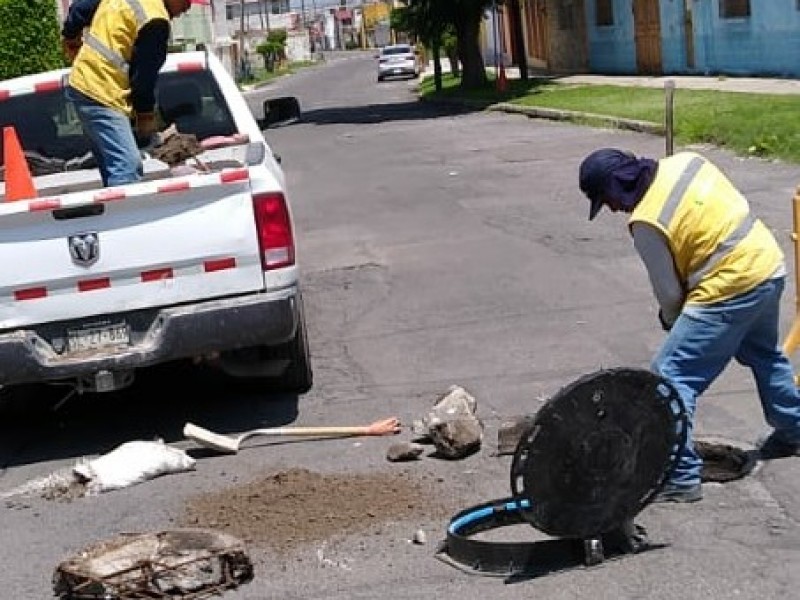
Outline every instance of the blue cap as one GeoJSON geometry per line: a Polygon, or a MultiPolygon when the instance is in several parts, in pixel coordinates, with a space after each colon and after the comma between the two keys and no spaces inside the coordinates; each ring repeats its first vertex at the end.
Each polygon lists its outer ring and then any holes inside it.
{"type": "Polygon", "coordinates": [[[604,204],[603,195],[608,179],[608,175],[618,167],[628,163],[636,157],[629,152],[612,148],[602,148],[591,153],[581,163],[579,171],[579,185],[581,190],[590,199],[590,207],[589,220],[593,220],[599,212],[604,204]]]}

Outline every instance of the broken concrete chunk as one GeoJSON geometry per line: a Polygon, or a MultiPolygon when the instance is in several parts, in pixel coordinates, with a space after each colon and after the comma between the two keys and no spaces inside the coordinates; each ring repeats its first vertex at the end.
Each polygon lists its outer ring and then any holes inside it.
{"type": "Polygon", "coordinates": [[[391,445],[387,451],[387,459],[392,462],[408,461],[417,459],[424,452],[424,446],[420,444],[412,442],[398,442],[391,445]]]}
{"type": "Polygon", "coordinates": [[[534,415],[525,415],[511,418],[502,422],[498,430],[498,445],[497,454],[500,455],[514,454],[521,438],[532,425],[534,421],[534,415]]]}
{"type": "Polygon", "coordinates": [[[431,426],[430,433],[432,441],[439,455],[445,458],[452,459],[462,458],[471,454],[480,448],[483,435],[483,425],[480,420],[473,416],[439,422],[431,426]]]}
{"type": "Polygon", "coordinates": [[[435,402],[433,412],[439,416],[443,421],[450,417],[461,415],[474,415],[477,410],[477,400],[462,387],[457,385],[452,385],[444,395],[443,395],[435,402]]]}

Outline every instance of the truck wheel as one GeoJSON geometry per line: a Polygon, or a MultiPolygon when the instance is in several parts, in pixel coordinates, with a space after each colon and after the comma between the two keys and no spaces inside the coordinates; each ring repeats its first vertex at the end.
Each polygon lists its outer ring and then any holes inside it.
{"type": "Polygon", "coordinates": [[[215,364],[229,376],[235,378],[248,387],[254,385],[261,389],[265,384],[270,388],[278,391],[301,394],[306,392],[311,388],[313,380],[302,297],[298,295],[298,320],[294,337],[285,343],[275,346],[256,346],[223,352],[215,364]]]}
{"type": "Polygon", "coordinates": [[[278,388],[284,391],[301,394],[306,392],[312,387],[313,379],[313,373],[311,367],[306,324],[303,307],[302,298],[298,298],[298,323],[295,336],[282,348],[282,353],[288,361],[288,365],[282,375],[278,377],[275,383],[278,388]]]}

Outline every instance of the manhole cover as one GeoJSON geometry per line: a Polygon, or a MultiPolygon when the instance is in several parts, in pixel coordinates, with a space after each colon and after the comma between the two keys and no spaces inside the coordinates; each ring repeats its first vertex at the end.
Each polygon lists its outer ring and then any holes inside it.
{"type": "Polygon", "coordinates": [[[724,483],[742,478],[751,473],[757,462],[757,454],[755,450],[746,450],[726,443],[697,440],[693,443],[697,452],[703,460],[702,481],[724,483]]]}

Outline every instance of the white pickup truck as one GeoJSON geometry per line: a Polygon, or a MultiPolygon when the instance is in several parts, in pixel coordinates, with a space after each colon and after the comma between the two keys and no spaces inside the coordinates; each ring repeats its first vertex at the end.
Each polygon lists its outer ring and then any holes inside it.
{"type": "Polygon", "coordinates": [[[202,361],[219,367],[227,376],[263,379],[273,389],[303,394],[313,385],[298,269],[295,234],[282,168],[262,134],[269,120],[300,115],[296,103],[265,103],[266,118],[256,120],[231,77],[212,53],[203,52],[170,53],[160,75],[157,90],[157,109],[165,125],[175,124],[179,132],[197,135],[203,152],[181,165],[171,167],[145,153],[143,182],[104,189],[72,106],[63,98],[64,69],[0,82],[0,126],[13,126],[33,172],[36,198],[8,201],[0,198],[0,387],[32,383],[70,384],[80,393],[118,390],[130,384],[137,369],[178,360],[202,361]]]}

